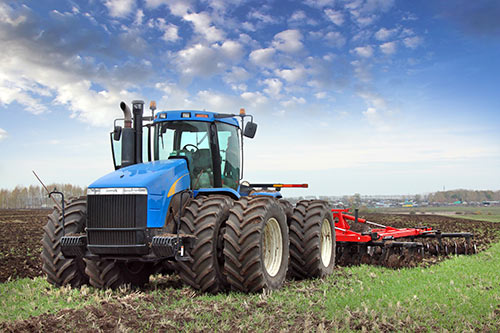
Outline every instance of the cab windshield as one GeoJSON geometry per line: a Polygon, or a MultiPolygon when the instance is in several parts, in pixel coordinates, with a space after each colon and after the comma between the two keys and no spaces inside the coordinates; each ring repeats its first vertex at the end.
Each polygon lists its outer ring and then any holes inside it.
{"type": "Polygon", "coordinates": [[[169,121],[156,124],[155,136],[154,155],[154,160],[163,160],[171,158],[185,158],[188,164],[191,178],[191,189],[210,188],[214,187],[214,169],[212,163],[212,152],[210,147],[209,130],[209,123],[205,122],[187,121],[169,121]]]}

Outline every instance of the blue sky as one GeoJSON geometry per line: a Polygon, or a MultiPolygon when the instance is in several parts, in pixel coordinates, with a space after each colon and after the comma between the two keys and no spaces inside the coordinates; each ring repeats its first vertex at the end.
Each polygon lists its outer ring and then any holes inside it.
{"type": "Polygon", "coordinates": [[[118,102],[136,99],[157,100],[158,109],[203,109],[219,112],[236,112],[244,106],[259,125],[256,138],[245,145],[245,179],[256,182],[308,182],[309,190],[288,190],[287,195],[411,194],[458,188],[500,190],[500,19],[500,3],[496,1],[464,1],[330,0],[276,1],[212,0],[188,1],[172,0],[0,1],[0,188],[37,183],[30,171],[35,169],[46,182],[63,182],[85,186],[112,169],[109,140],[113,119],[121,116],[118,102]]]}

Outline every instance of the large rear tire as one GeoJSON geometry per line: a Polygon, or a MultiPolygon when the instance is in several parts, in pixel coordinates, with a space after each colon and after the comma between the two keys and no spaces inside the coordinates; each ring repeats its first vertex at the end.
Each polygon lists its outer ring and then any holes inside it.
{"type": "Polygon", "coordinates": [[[227,290],[229,286],[227,283],[224,272],[223,239],[226,221],[229,215],[229,210],[232,205],[232,200],[228,197],[220,195],[199,197],[193,200],[187,205],[181,218],[180,233],[197,236],[190,254],[192,260],[187,262],[178,262],[177,267],[182,281],[197,290],[204,292],[216,293],[227,290]]]}
{"type": "Polygon", "coordinates": [[[334,268],[336,243],[335,232],[331,210],[326,202],[318,200],[299,201],[295,207],[290,228],[290,236],[291,276],[297,279],[324,277],[331,274],[334,268]]]}
{"type": "Polygon", "coordinates": [[[226,232],[224,236],[224,245],[225,267],[228,282],[233,290],[244,292],[258,292],[264,289],[272,290],[279,289],[284,283],[288,267],[289,249],[288,227],[283,209],[277,200],[266,197],[249,198],[245,197],[234,202],[226,226],[226,232]]]}
{"type": "Polygon", "coordinates": [[[85,273],[86,272],[90,279],[90,283],[93,287],[101,289],[115,289],[123,285],[129,284],[133,287],[142,287],[149,282],[149,276],[153,273],[154,267],[154,263],[136,261],[120,262],[112,260],[97,260],[85,259],[86,267],[85,273]]]}
{"type": "MultiPolygon", "coordinates": [[[[56,208],[48,217],[48,221],[44,228],[44,234],[42,240],[43,249],[41,254],[42,270],[47,276],[48,282],[56,286],[70,285],[74,288],[88,283],[89,279],[85,272],[85,265],[82,258],[78,257],[74,258],[65,258],[61,251],[60,241],[63,235],[62,220],[62,215],[60,209],[56,208]]],[[[76,234],[83,233],[86,223],[86,197],[71,198],[65,208],[65,234],[76,234]]]]}

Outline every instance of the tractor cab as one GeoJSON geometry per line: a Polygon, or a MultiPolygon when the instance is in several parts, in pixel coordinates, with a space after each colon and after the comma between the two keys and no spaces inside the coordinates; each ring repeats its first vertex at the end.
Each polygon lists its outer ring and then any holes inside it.
{"type": "Polygon", "coordinates": [[[142,104],[133,103],[134,115],[134,128],[131,127],[132,118],[127,121],[127,113],[131,113],[123,102],[122,107],[126,118],[115,120],[115,129],[111,134],[111,139],[114,165],[116,170],[136,164],[177,159],[185,160],[189,171],[190,185],[190,190],[222,188],[238,190],[242,174],[241,162],[242,158],[243,136],[254,138],[257,126],[253,121],[253,117],[245,113],[244,109],[240,110],[240,114],[224,114],[201,111],[162,111],[154,113],[149,117],[143,117],[141,112],[136,112],[136,108],[142,111],[142,104]],[[251,117],[251,121],[247,123],[243,132],[236,117],[240,117],[243,127],[245,117],[251,117]],[[124,120],[124,127],[116,126],[116,122],[124,120]]]}
{"type": "Polygon", "coordinates": [[[155,120],[154,131],[154,160],[179,159],[186,160],[191,180],[191,189],[228,187],[236,190],[239,184],[240,170],[240,149],[239,126],[235,119],[209,122],[210,114],[205,112],[201,113],[197,112],[191,117],[191,112],[180,112],[186,117],[178,119],[177,112],[159,113],[160,117],[164,116],[167,118],[156,118],[163,121],[155,120]]]}

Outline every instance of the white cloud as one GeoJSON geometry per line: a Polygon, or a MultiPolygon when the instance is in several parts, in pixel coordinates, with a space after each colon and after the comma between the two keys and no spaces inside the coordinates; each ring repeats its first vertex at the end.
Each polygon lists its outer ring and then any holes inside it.
{"type": "Polygon", "coordinates": [[[326,92],[317,92],[319,93],[315,93],[315,97],[318,99],[322,99],[326,98],[327,94],[326,92]]]}
{"type": "Polygon", "coordinates": [[[353,20],[361,27],[365,27],[372,24],[380,18],[380,13],[387,12],[394,4],[394,0],[368,0],[364,1],[360,0],[356,0],[346,4],[346,7],[349,11],[353,20]]]}
{"type": "MultiPolygon", "coordinates": [[[[0,16],[8,16],[12,20],[0,20],[1,41],[9,45],[0,55],[0,104],[10,104],[16,102],[24,106],[24,110],[37,114],[61,105],[70,112],[72,117],[95,126],[110,126],[113,119],[120,116],[118,105],[121,100],[129,100],[138,96],[131,96],[130,92],[136,84],[140,86],[151,73],[151,66],[146,60],[134,62],[128,60],[134,57],[130,53],[124,61],[117,58],[116,53],[127,53],[120,43],[121,37],[105,41],[103,27],[99,27],[96,31],[82,29],[75,33],[73,28],[82,23],[78,20],[84,20],[84,24],[88,24],[85,15],[49,13],[51,19],[43,20],[26,6],[16,7],[16,11],[4,11],[5,7],[0,4],[0,16]],[[106,53],[114,66],[109,66],[92,56],[97,53],[106,53]],[[19,22],[15,29],[8,28],[9,22],[19,22]],[[36,58],[34,54],[50,55],[36,58]]],[[[110,10],[115,10],[112,15],[125,15],[126,11],[121,10],[115,3],[107,2],[110,10]]],[[[128,27],[127,33],[137,29],[128,27]]],[[[135,36],[135,41],[140,40],[140,36],[135,36]]]]}
{"type": "Polygon", "coordinates": [[[135,10],[136,6],[136,1],[134,0],[107,0],[104,4],[108,9],[110,16],[115,17],[120,17],[122,18],[128,16],[131,12],[135,10]]]}
{"type": "Polygon", "coordinates": [[[239,43],[235,41],[229,40],[228,40],[224,42],[220,48],[225,58],[235,61],[239,60],[243,55],[244,51],[243,46],[239,43]]]}
{"type": "Polygon", "coordinates": [[[355,77],[359,79],[361,81],[366,83],[371,81],[372,79],[372,75],[370,69],[371,69],[370,65],[367,64],[358,60],[356,60],[351,62],[351,64],[354,68],[355,77]]]}
{"type": "Polygon", "coordinates": [[[344,22],[344,17],[342,13],[343,12],[333,10],[331,9],[325,9],[324,12],[330,20],[331,21],[338,26],[341,26],[344,22]]]}
{"type": "Polygon", "coordinates": [[[396,34],[398,30],[397,28],[391,29],[381,28],[375,33],[375,37],[376,39],[381,41],[385,41],[391,38],[396,34]]]}
{"type": "Polygon", "coordinates": [[[252,51],[249,56],[250,61],[255,64],[261,67],[274,67],[273,58],[273,57],[275,53],[275,49],[271,48],[266,48],[264,49],[260,49],[252,51]]]}
{"type": "Polygon", "coordinates": [[[297,10],[290,16],[289,21],[292,22],[299,22],[304,21],[307,17],[304,11],[300,10],[297,10]]]}
{"type": "Polygon", "coordinates": [[[379,131],[386,132],[391,130],[391,127],[387,124],[386,124],[384,120],[384,116],[380,115],[378,111],[374,108],[370,107],[366,109],[368,110],[362,112],[362,113],[364,117],[372,127],[379,131]]]}
{"type": "Polygon", "coordinates": [[[354,51],[357,55],[361,57],[368,58],[372,56],[373,54],[373,48],[369,45],[362,47],[356,47],[354,50],[354,51]]]}
{"type": "Polygon", "coordinates": [[[253,32],[257,30],[256,29],[254,25],[250,22],[246,22],[248,21],[241,23],[241,26],[244,30],[253,32]]]}
{"type": "Polygon", "coordinates": [[[250,104],[253,108],[257,108],[257,107],[265,104],[268,102],[268,98],[261,93],[259,92],[245,92],[240,95],[243,100],[250,104]]]}
{"type": "Polygon", "coordinates": [[[192,13],[184,15],[183,19],[193,24],[194,30],[199,35],[204,37],[208,42],[214,42],[223,40],[226,34],[221,30],[220,30],[213,26],[212,21],[208,13],[204,12],[199,13],[192,13]]]}
{"type": "Polygon", "coordinates": [[[183,109],[190,108],[192,105],[189,94],[186,90],[180,88],[177,83],[168,83],[160,82],[155,85],[155,88],[161,91],[164,94],[158,104],[158,109],[183,109]]]}
{"type": "Polygon", "coordinates": [[[27,16],[26,15],[14,13],[14,12],[11,7],[6,4],[0,3],[0,22],[6,23],[7,24],[13,27],[16,27],[21,24],[26,22],[27,18],[27,16]]]}
{"type": "Polygon", "coordinates": [[[242,67],[234,66],[230,71],[226,73],[224,77],[224,81],[227,83],[240,83],[245,81],[249,79],[251,76],[246,69],[242,67]]]}
{"type": "Polygon", "coordinates": [[[409,48],[414,49],[418,47],[418,46],[422,44],[422,38],[418,36],[414,36],[412,37],[408,37],[404,39],[403,40],[404,45],[409,48]]]}
{"type": "Polygon", "coordinates": [[[7,138],[8,136],[8,135],[7,131],[1,128],[0,129],[0,141],[1,141],[7,138]]]}
{"type": "Polygon", "coordinates": [[[362,91],[358,91],[358,95],[363,98],[368,105],[376,109],[383,110],[388,110],[388,104],[385,99],[378,94],[372,91],[368,90],[360,90],[362,91]]]}
{"type": "Polygon", "coordinates": [[[24,106],[26,110],[36,115],[47,111],[47,108],[39,98],[32,97],[32,95],[50,96],[51,94],[50,90],[41,87],[31,80],[25,77],[15,77],[12,75],[7,74],[7,71],[0,75],[0,106],[7,105],[15,101],[24,106]]]}
{"type": "Polygon", "coordinates": [[[307,83],[308,86],[320,89],[331,89],[335,82],[336,77],[337,73],[332,63],[332,58],[330,55],[326,55],[321,59],[310,57],[306,61],[308,69],[308,74],[312,77],[307,83]]]}
{"type": "Polygon", "coordinates": [[[191,6],[191,0],[145,0],[146,6],[148,8],[155,9],[163,5],[167,6],[173,15],[181,17],[185,15],[189,12],[192,11],[191,6]]]}
{"type": "Polygon", "coordinates": [[[286,30],[279,33],[274,36],[273,45],[278,50],[289,53],[294,53],[299,51],[303,48],[302,39],[302,35],[299,30],[292,29],[290,30],[286,30]]]}
{"type": "Polygon", "coordinates": [[[166,23],[165,19],[161,18],[157,18],[156,24],[158,28],[163,34],[161,38],[166,41],[169,42],[174,42],[180,39],[180,38],[178,34],[178,27],[175,25],[171,23],[166,23]]]}
{"type": "Polygon", "coordinates": [[[198,76],[207,77],[224,72],[231,62],[235,63],[240,60],[243,55],[243,46],[239,43],[234,41],[228,40],[221,45],[217,43],[208,46],[201,43],[198,43],[179,51],[175,57],[175,62],[180,73],[188,77],[194,77],[198,76]]]}
{"type": "Polygon", "coordinates": [[[346,41],[345,37],[339,32],[335,31],[330,31],[332,32],[329,32],[324,36],[325,40],[329,42],[332,46],[339,48],[343,47],[345,45],[346,41]]]}
{"type": "Polygon", "coordinates": [[[134,25],[142,25],[143,23],[144,16],[145,16],[143,11],[142,9],[138,9],[136,13],[134,23],[134,25]]]}
{"type": "Polygon", "coordinates": [[[241,107],[241,103],[239,97],[235,96],[231,96],[208,90],[201,90],[196,96],[196,101],[194,101],[194,107],[200,109],[204,109],[216,112],[233,113],[237,113],[241,107]]]}
{"type": "Polygon", "coordinates": [[[298,67],[290,69],[286,69],[278,70],[275,71],[275,74],[288,82],[293,83],[299,81],[301,81],[305,79],[307,75],[307,72],[303,66],[298,66],[298,67]]]}
{"type": "Polygon", "coordinates": [[[380,45],[380,47],[381,51],[385,54],[390,55],[394,54],[396,51],[396,45],[397,45],[395,41],[391,41],[393,42],[387,42],[380,45]]]}
{"type": "Polygon", "coordinates": [[[302,105],[306,104],[307,101],[302,97],[297,97],[293,96],[292,98],[285,101],[280,102],[281,105],[286,108],[290,108],[294,107],[298,105],[302,105]]]}
{"type": "Polygon", "coordinates": [[[305,0],[304,2],[305,4],[315,8],[322,8],[328,6],[332,6],[334,5],[336,0],[305,0]]]}
{"type": "Polygon", "coordinates": [[[88,123],[96,126],[103,125],[109,125],[112,120],[114,112],[110,114],[109,110],[118,110],[118,106],[121,100],[129,100],[133,97],[126,91],[116,91],[112,92],[105,90],[98,92],[90,90],[91,82],[86,80],[69,83],[58,87],[58,94],[54,101],[57,104],[67,105],[72,112],[71,117],[80,119],[88,123]],[[103,112],[103,110],[108,110],[107,112],[103,112]]]}
{"type": "Polygon", "coordinates": [[[214,49],[201,44],[196,44],[183,50],[182,50],[177,53],[177,66],[180,72],[188,76],[203,76],[207,77],[221,71],[223,68],[224,64],[219,62],[218,55],[214,49]]]}
{"type": "Polygon", "coordinates": [[[271,97],[277,99],[281,97],[280,93],[283,86],[283,84],[279,79],[275,78],[270,78],[263,81],[261,82],[266,85],[268,86],[263,91],[271,97]]]}
{"type": "Polygon", "coordinates": [[[266,24],[275,24],[279,23],[277,16],[273,16],[262,12],[257,10],[253,10],[253,11],[249,13],[248,17],[259,21],[266,24]]]}

